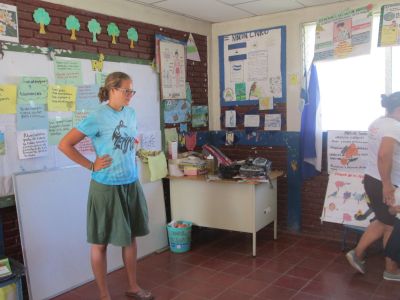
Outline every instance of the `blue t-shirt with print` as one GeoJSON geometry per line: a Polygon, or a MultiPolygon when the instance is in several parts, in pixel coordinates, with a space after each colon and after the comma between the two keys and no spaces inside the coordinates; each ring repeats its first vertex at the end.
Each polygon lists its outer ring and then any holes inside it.
{"type": "Polygon", "coordinates": [[[134,109],[129,107],[123,107],[122,111],[117,111],[106,105],[102,105],[97,110],[90,114],[75,127],[91,139],[97,156],[102,156],[108,154],[112,159],[112,164],[108,167],[92,173],[92,179],[100,183],[108,185],[115,185],[128,184],[137,180],[137,170],[135,162],[135,138],[137,137],[136,118],[136,114],[134,109]]]}

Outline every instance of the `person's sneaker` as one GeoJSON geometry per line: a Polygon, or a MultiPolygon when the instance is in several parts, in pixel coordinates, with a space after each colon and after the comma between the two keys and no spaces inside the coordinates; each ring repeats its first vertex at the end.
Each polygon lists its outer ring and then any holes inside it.
{"type": "Polygon", "coordinates": [[[384,270],[383,277],[386,280],[392,281],[396,281],[400,282],[400,274],[395,274],[385,271],[384,270]]]}
{"type": "Polygon", "coordinates": [[[358,258],[357,257],[355,253],[355,249],[351,250],[346,254],[346,257],[351,266],[359,272],[363,274],[365,274],[365,261],[362,261],[358,258]]]}

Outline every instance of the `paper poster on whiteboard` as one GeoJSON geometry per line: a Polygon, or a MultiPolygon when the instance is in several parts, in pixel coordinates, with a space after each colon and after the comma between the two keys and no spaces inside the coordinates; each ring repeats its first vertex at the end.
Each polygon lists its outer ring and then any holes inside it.
{"type": "Polygon", "coordinates": [[[368,206],[368,197],[365,192],[364,187],[362,182],[364,177],[363,173],[335,172],[330,174],[325,198],[321,220],[323,221],[344,224],[354,225],[363,227],[367,227],[374,216],[374,214],[368,206]]]}
{"type": "Polygon", "coordinates": [[[364,131],[328,131],[328,141],[327,145],[328,163],[328,173],[335,171],[355,172],[359,172],[363,173],[366,167],[368,154],[368,133],[364,131]]]}
{"type": "Polygon", "coordinates": [[[17,131],[17,137],[18,153],[19,159],[28,159],[40,157],[48,155],[48,130],[44,129],[40,129],[36,130],[17,131]]]}
{"type": "Polygon", "coordinates": [[[276,28],[261,29],[245,32],[232,34],[219,37],[219,42],[223,55],[220,65],[221,79],[220,78],[221,92],[221,101],[223,105],[229,105],[229,102],[238,102],[244,105],[252,100],[257,101],[268,98],[284,98],[284,80],[283,63],[285,59],[282,54],[282,48],[285,44],[285,27],[274,27],[276,28]]]}
{"type": "Polygon", "coordinates": [[[186,99],[186,59],[185,46],[178,41],[174,42],[170,40],[160,40],[160,54],[161,76],[161,89],[162,99],[186,99]]]}
{"type": "Polygon", "coordinates": [[[365,6],[354,9],[352,9],[319,19],[317,23],[315,41],[315,48],[314,61],[328,60],[348,57],[366,54],[370,54],[371,42],[372,20],[373,11],[372,10],[373,6],[370,4],[365,6]]]}

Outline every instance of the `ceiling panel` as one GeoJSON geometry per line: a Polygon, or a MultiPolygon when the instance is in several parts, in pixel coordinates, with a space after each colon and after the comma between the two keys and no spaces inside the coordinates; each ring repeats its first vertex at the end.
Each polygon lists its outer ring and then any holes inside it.
{"type": "Polygon", "coordinates": [[[243,3],[255,1],[257,0],[216,0],[216,1],[231,5],[241,4],[243,3]]]}
{"type": "Polygon", "coordinates": [[[242,4],[237,5],[235,6],[251,13],[258,15],[262,15],[291,10],[303,8],[304,6],[296,1],[290,0],[267,0],[269,1],[261,0],[257,0],[259,1],[254,1],[242,4]]]}
{"type": "Polygon", "coordinates": [[[164,1],[165,0],[128,0],[126,1],[133,2],[143,4],[151,4],[164,1]]]}
{"type": "Polygon", "coordinates": [[[254,16],[254,14],[247,12],[241,10],[214,0],[167,0],[157,3],[155,3],[154,6],[189,16],[191,16],[195,18],[212,22],[220,22],[254,16]]]}
{"type": "Polygon", "coordinates": [[[306,6],[309,6],[324,5],[339,2],[348,1],[346,0],[298,0],[296,1],[306,6]]]}

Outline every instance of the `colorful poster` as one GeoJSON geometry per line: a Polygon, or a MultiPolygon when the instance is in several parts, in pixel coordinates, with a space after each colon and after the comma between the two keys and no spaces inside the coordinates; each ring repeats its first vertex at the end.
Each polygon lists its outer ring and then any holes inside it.
{"type": "Polygon", "coordinates": [[[400,44],[400,5],[398,2],[397,4],[383,5],[381,8],[379,31],[378,46],[381,47],[392,46],[396,46],[400,44]]]}
{"type": "Polygon", "coordinates": [[[67,60],[55,59],[54,61],[55,83],[59,85],[82,85],[83,83],[82,76],[81,61],[77,60],[67,60]]]}
{"type": "Polygon", "coordinates": [[[161,93],[162,99],[186,99],[186,67],[185,46],[178,41],[174,42],[170,40],[160,40],[160,53],[161,75],[161,93]]]}
{"type": "Polygon", "coordinates": [[[77,87],[76,104],[76,111],[88,112],[92,112],[98,108],[100,104],[98,96],[99,90],[99,86],[97,85],[81,85],[77,87]]]}
{"type": "Polygon", "coordinates": [[[283,28],[272,28],[270,29],[263,29],[227,35],[220,37],[220,46],[224,56],[221,65],[223,75],[221,88],[224,102],[251,100],[259,100],[269,96],[278,98],[282,97],[282,79],[281,62],[282,33],[283,28]]]}
{"type": "Polygon", "coordinates": [[[48,111],[53,112],[72,112],[76,110],[76,96],[77,90],[75,86],[69,85],[49,85],[48,98],[48,111]]]}
{"type": "Polygon", "coordinates": [[[10,42],[19,43],[18,26],[17,8],[16,6],[0,3],[0,41],[6,41],[10,42]]]}
{"type": "Polygon", "coordinates": [[[72,118],[65,118],[58,117],[50,119],[49,120],[49,144],[52,145],[58,145],[61,139],[65,134],[71,130],[73,126],[73,122],[72,118]]]}
{"type": "Polygon", "coordinates": [[[328,131],[328,142],[327,146],[328,164],[328,174],[334,171],[351,172],[364,172],[367,163],[368,151],[368,133],[360,131],[328,131]]]}
{"type": "Polygon", "coordinates": [[[7,85],[3,84],[5,85],[0,85],[0,114],[15,114],[16,112],[17,87],[16,85],[7,85]]]}
{"type": "Polygon", "coordinates": [[[364,177],[363,173],[335,172],[330,174],[321,218],[322,221],[366,227],[369,225],[370,221],[374,216],[374,214],[368,206],[368,197],[365,192],[362,181],[364,177]]]}
{"type": "Polygon", "coordinates": [[[48,154],[48,131],[45,129],[40,129],[38,130],[17,131],[17,139],[18,153],[19,159],[27,159],[45,156],[49,155],[48,154]]]}
{"type": "Polygon", "coordinates": [[[47,104],[48,90],[48,79],[44,77],[22,77],[18,85],[17,102],[19,104],[27,104],[31,105],[40,104],[47,104]]]}
{"type": "Polygon", "coordinates": [[[272,110],[274,108],[273,103],[273,98],[268,96],[260,99],[259,100],[259,110],[272,110]]]}
{"type": "Polygon", "coordinates": [[[264,121],[264,130],[271,131],[280,131],[281,129],[281,114],[265,114],[264,121]]]}
{"type": "Polygon", "coordinates": [[[191,120],[191,111],[192,99],[190,87],[188,81],[186,84],[186,100],[166,100],[162,102],[164,114],[164,122],[167,124],[179,123],[183,122],[187,122],[191,120]]]}
{"type": "Polygon", "coordinates": [[[17,105],[17,112],[16,116],[17,118],[16,122],[18,123],[16,127],[18,131],[37,129],[48,129],[48,114],[45,105],[17,105]]]}
{"type": "Polygon", "coordinates": [[[192,127],[206,127],[208,124],[208,106],[192,106],[192,127]]]}
{"type": "Polygon", "coordinates": [[[354,9],[350,9],[330,16],[319,19],[316,27],[315,48],[314,61],[330,60],[335,59],[361,55],[370,53],[371,43],[372,19],[373,12],[372,11],[373,6],[370,3],[369,5],[354,9]]]}

